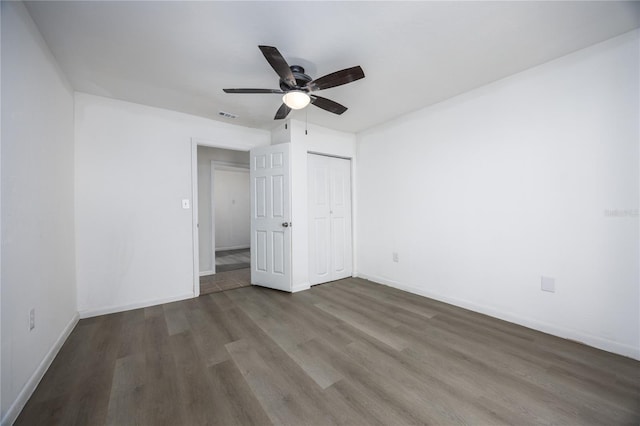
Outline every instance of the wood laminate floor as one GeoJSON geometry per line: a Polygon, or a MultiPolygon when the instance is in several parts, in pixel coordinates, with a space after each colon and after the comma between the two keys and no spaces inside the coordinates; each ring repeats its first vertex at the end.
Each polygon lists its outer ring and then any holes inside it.
{"type": "Polygon", "coordinates": [[[248,267],[243,269],[236,269],[224,272],[219,272],[215,274],[200,277],[200,294],[203,295],[222,291],[235,289],[243,287],[247,287],[251,285],[251,271],[248,267]]]}
{"type": "Polygon", "coordinates": [[[239,269],[250,268],[250,249],[236,249],[238,250],[217,251],[215,254],[216,272],[224,272],[239,269]]]}
{"type": "Polygon", "coordinates": [[[438,302],[359,279],[345,279],[293,294],[252,287],[220,292],[185,301],[81,320],[70,336],[15,424],[20,425],[307,425],[528,424],[605,425],[638,424],[640,417],[640,363],[631,360],[438,302]]]}

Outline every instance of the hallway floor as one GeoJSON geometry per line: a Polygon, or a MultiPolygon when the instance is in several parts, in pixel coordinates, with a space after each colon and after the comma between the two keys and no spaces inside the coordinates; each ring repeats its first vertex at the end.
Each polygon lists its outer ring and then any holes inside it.
{"type": "Polygon", "coordinates": [[[240,249],[236,250],[220,251],[216,252],[216,274],[204,276],[200,276],[200,293],[201,295],[250,286],[250,249],[240,249]]]}
{"type": "Polygon", "coordinates": [[[250,269],[248,268],[239,269],[223,272],[219,272],[213,275],[204,276],[200,277],[200,295],[201,295],[250,286],[250,269]]]}
{"type": "Polygon", "coordinates": [[[224,272],[239,269],[250,268],[250,249],[239,249],[237,250],[218,251],[215,256],[216,272],[224,272]]]}

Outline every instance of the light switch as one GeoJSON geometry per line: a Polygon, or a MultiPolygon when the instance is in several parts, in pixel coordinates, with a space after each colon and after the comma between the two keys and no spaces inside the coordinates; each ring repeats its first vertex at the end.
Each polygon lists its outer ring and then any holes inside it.
{"type": "Polygon", "coordinates": [[[185,209],[189,209],[190,207],[190,200],[188,199],[183,199],[182,202],[182,208],[185,209]]]}

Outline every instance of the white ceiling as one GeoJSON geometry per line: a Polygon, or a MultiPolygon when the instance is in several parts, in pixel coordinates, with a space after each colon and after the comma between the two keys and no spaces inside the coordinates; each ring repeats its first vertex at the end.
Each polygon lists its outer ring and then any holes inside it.
{"type": "Polygon", "coordinates": [[[365,79],[318,93],[350,108],[340,117],[312,106],[292,113],[290,117],[305,120],[307,112],[309,122],[344,131],[356,132],[631,30],[640,26],[640,2],[319,2],[173,2],[169,1],[117,2],[46,2],[27,2],[30,13],[75,90],[183,112],[251,127],[270,129],[276,126],[273,117],[281,102],[279,95],[224,94],[222,88],[278,88],[278,78],[259,50],[258,45],[276,46],[290,64],[302,65],[312,78],[359,64],[367,75],[365,79]],[[219,110],[237,114],[239,118],[231,120],[218,117],[219,110]]]}

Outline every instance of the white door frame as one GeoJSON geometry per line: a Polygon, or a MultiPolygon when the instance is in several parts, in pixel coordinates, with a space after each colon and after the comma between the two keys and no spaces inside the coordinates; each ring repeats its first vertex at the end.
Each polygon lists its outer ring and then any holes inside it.
{"type": "Polygon", "coordinates": [[[255,146],[239,142],[214,141],[197,138],[191,138],[191,180],[192,194],[191,192],[192,201],[191,205],[192,211],[192,239],[193,243],[192,247],[193,261],[193,296],[197,298],[200,294],[199,265],[199,246],[198,223],[198,192],[197,147],[202,146],[247,152],[255,146]]]}
{"type": "Polygon", "coordinates": [[[211,270],[215,275],[216,271],[216,254],[215,221],[215,192],[214,188],[215,174],[215,170],[223,170],[244,172],[249,173],[250,166],[248,164],[211,160],[210,189],[211,189],[210,200],[210,205],[211,213],[210,217],[211,235],[211,270]]]}

